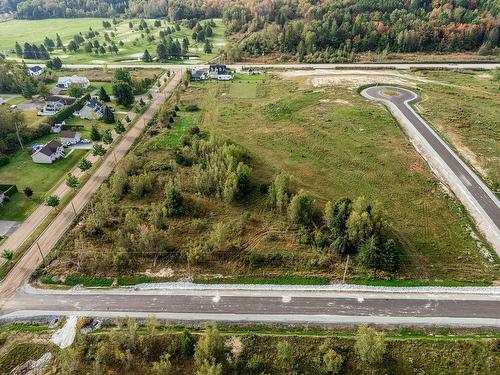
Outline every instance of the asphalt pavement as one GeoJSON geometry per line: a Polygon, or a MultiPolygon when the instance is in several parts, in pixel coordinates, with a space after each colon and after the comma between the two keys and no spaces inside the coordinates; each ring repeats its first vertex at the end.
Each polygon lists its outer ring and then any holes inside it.
{"type": "Polygon", "coordinates": [[[419,100],[418,95],[411,91],[397,87],[387,86],[374,86],[364,90],[361,94],[370,99],[379,101],[388,106],[391,111],[400,123],[412,142],[419,152],[426,160],[437,175],[455,194],[469,211],[471,215],[475,220],[479,228],[500,256],[500,203],[494,194],[481,180],[479,176],[468,166],[459,157],[433,129],[430,125],[415,112],[411,105],[419,100]]]}

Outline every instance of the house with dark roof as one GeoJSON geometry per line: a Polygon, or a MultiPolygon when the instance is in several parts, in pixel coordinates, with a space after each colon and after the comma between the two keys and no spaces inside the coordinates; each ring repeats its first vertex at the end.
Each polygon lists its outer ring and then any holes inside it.
{"type": "Polygon", "coordinates": [[[83,119],[100,119],[103,115],[104,109],[104,105],[103,105],[96,100],[94,99],[89,99],[85,104],[79,111],[74,112],[74,116],[83,119]]]}
{"type": "Polygon", "coordinates": [[[54,140],[52,140],[42,147],[37,149],[29,149],[33,162],[37,163],[50,164],[59,159],[64,157],[64,149],[61,143],[54,140]]]}
{"type": "Polygon", "coordinates": [[[61,130],[60,133],[61,143],[64,145],[73,145],[81,141],[81,137],[80,133],[75,131],[61,130]]]}
{"type": "Polygon", "coordinates": [[[191,71],[191,80],[194,81],[199,81],[208,79],[208,75],[205,70],[201,69],[193,68],[191,71]]]}
{"type": "Polygon", "coordinates": [[[44,71],[44,68],[38,65],[28,68],[28,73],[32,76],[37,76],[41,75],[44,71]]]}
{"type": "Polygon", "coordinates": [[[209,66],[209,77],[212,79],[218,79],[219,75],[227,75],[229,74],[229,70],[226,65],[220,64],[213,64],[209,66]]]}
{"type": "Polygon", "coordinates": [[[49,96],[45,101],[45,105],[42,111],[38,112],[38,115],[45,116],[51,116],[59,112],[65,108],[75,103],[76,102],[76,98],[65,96],[49,96]]]}

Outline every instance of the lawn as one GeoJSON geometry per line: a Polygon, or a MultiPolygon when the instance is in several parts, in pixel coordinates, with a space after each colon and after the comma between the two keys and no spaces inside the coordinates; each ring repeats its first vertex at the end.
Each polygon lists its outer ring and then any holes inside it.
{"type": "Polygon", "coordinates": [[[191,112],[183,111],[181,107],[181,111],[178,111],[174,122],[171,129],[166,129],[157,136],[151,139],[148,144],[148,148],[152,150],[167,149],[174,148],[179,145],[179,141],[182,135],[186,134],[189,128],[198,125],[200,113],[199,111],[191,112]]]}
{"type": "Polygon", "coordinates": [[[469,164],[473,166],[495,192],[500,190],[500,101],[499,80],[494,78],[492,73],[467,71],[461,72],[425,71],[417,74],[433,82],[418,84],[424,91],[423,99],[419,106],[424,116],[431,121],[436,128],[469,164]]]}
{"type": "MultiPolygon", "coordinates": [[[[146,39],[147,34],[138,30],[139,19],[128,19],[120,21],[113,29],[105,30],[102,25],[103,18],[82,18],[76,19],[24,20],[16,20],[0,23],[0,50],[4,50],[10,58],[18,59],[12,51],[17,40],[22,46],[26,42],[41,44],[46,36],[55,40],[57,31],[66,46],[74,35],[80,33],[85,34],[90,28],[101,33],[93,40],[98,40],[101,45],[105,42],[104,33],[114,31],[115,37],[111,39],[118,45],[121,40],[125,44],[119,47],[119,51],[115,53],[98,54],[85,52],[83,48],[75,52],[70,52],[57,49],[50,53],[52,57],[59,56],[66,63],[134,62],[140,59],[146,48],[154,57],[159,38],[159,31],[175,25],[164,20],[160,28],[153,28],[154,19],[146,19],[152,30],[150,34],[157,40],[150,41],[146,39]],[[129,28],[130,21],[134,24],[134,29],[129,28]]],[[[182,38],[188,37],[191,44],[189,50],[190,59],[181,61],[183,63],[198,63],[208,61],[216,56],[225,44],[225,27],[221,19],[214,19],[216,25],[213,29],[214,34],[210,39],[214,47],[212,53],[208,54],[203,52],[203,43],[194,42],[191,38],[192,31],[181,25],[181,31],[174,32],[171,36],[182,42],[182,38]]]]}
{"type": "MultiPolygon", "coordinates": [[[[14,220],[21,221],[27,218],[32,211],[40,204],[44,201],[47,195],[66,174],[75,167],[87,152],[87,150],[74,150],[69,154],[67,150],[67,157],[52,164],[38,164],[33,162],[29,154],[25,151],[20,151],[12,157],[8,164],[0,168],[0,182],[8,184],[15,184],[19,191],[12,200],[0,208],[0,220],[14,220]],[[25,187],[30,187],[34,192],[33,198],[27,199],[22,192],[25,187]]],[[[36,143],[42,143],[47,142],[47,139],[39,139],[36,143]]]]}

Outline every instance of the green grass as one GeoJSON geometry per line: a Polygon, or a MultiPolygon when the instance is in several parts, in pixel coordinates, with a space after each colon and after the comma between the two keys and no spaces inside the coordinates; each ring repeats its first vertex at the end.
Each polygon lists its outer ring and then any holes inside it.
{"type": "Polygon", "coordinates": [[[426,71],[417,73],[421,76],[433,81],[429,83],[420,83],[419,86],[424,92],[423,100],[417,106],[422,109],[423,115],[463,157],[467,161],[482,175],[488,185],[495,191],[500,191],[500,141],[499,137],[500,121],[500,100],[499,81],[494,79],[490,72],[462,72],[426,71]]]}
{"type": "Polygon", "coordinates": [[[103,30],[102,24],[103,18],[75,18],[71,19],[54,19],[32,20],[14,20],[0,23],[0,50],[9,51],[13,49],[16,41],[22,46],[24,42],[41,44],[46,36],[52,38],[55,42],[56,34],[58,32],[65,44],[76,34],[88,31],[89,26],[98,31],[103,30]]]}
{"type": "MultiPolygon", "coordinates": [[[[95,277],[89,276],[73,275],[66,277],[64,281],[57,280],[57,281],[52,280],[53,275],[44,275],[41,279],[42,283],[49,285],[60,285],[69,286],[82,285],[86,287],[111,287],[115,278],[111,277],[95,277]]],[[[116,278],[118,286],[128,286],[159,281],[163,281],[161,279],[153,278],[146,276],[139,276],[135,277],[120,277],[116,278]]]]}
{"type": "MultiPolygon", "coordinates": [[[[0,220],[13,220],[22,221],[41,203],[45,200],[46,194],[55,187],[57,183],[61,181],[67,173],[75,167],[87,152],[87,150],[73,150],[66,158],[59,160],[52,164],[38,164],[33,162],[30,155],[25,151],[20,151],[12,157],[8,164],[0,168],[0,182],[8,184],[15,184],[19,190],[18,194],[14,195],[12,201],[0,208],[0,220]],[[26,198],[22,192],[25,187],[30,187],[35,193],[31,199],[26,198]]],[[[39,140],[41,142],[47,142],[47,138],[39,140]]]]}
{"type": "MultiPolygon", "coordinates": [[[[88,32],[89,27],[100,32],[100,35],[95,38],[101,45],[105,42],[104,35],[105,30],[102,25],[103,18],[73,18],[71,19],[22,20],[16,20],[0,23],[0,49],[7,53],[10,58],[19,59],[11,52],[14,48],[16,40],[22,45],[27,42],[40,44],[46,36],[55,39],[57,31],[66,46],[75,34],[88,32]]],[[[141,31],[136,29],[140,21],[139,19],[126,19],[116,25],[115,38],[111,39],[118,45],[119,41],[125,42],[118,53],[107,53],[103,55],[85,52],[83,48],[73,53],[56,50],[51,53],[52,57],[58,56],[66,63],[83,63],[126,62],[133,62],[140,58],[146,48],[154,57],[159,38],[159,31],[164,29],[168,26],[173,27],[172,23],[163,22],[161,28],[153,28],[154,19],[145,19],[152,29],[151,35],[155,36],[156,41],[148,42],[146,38],[147,34],[143,33],[145,37],[141,38],[141,31]],[[131,20],[135,27],[131,30],[128,25],[131,20]]],[[[173,33],[171,36],[180,40],[187,36],[190,40],[189,54],[197,57],[194,59],[178,61],[175,63],[195,64],[213,59],[225,45],[225,27],[221,19],[215,19],[216,27],[213,28],[214,34],[210,40],[214,46],[212,54],[204,54],[203,49],[204,43],[197,43],[191,39],[192,31],[182,26],[180,31],[173,33]]],[[[109,29],[108,34],[113,30],[109,29]]]]}
{"type": "MultiPolygon", "coordinates": [[[[327,200],[333,201],[347,196],[353,199],[362,195],[372,201],[378,200],[384,208],[390,233],[399,243],[404,253],[403,268],[397,278],[424,280],[458,280],[468,283],[479,282],[487,284],[498,276],[494,267],[483,258],[469,232],[474,226],[464,207],[444,192],[436,178],[413,148],[396,122],[386,109],[359,96],[355,90],[344,87],[327,87],[316,93],[302,81],[273,79],[258,84],[259,95],[250,101],[225,95],[218,82],[191,85],[203,95],[200,128],[224,136],[249,150],[255,159],[254,178],[261,181],[269,181],[279,170],[295,176],[298,189],[303,188],[312,195],[321,209],[327,200]]],[[[330,269],[337,279],[342,275],[340,263],[330,269]]],[[[348,278],[354,278],[359,270],[349,270],[348,278]]]]}
{"type": "Polygon", "coordinates": [[[179,111],[176,117],[171,129],[165,129],[157,136],[152,139],[151,140],[148,145],[148,148],[152,150],[167,149],[171,149],[179,146],[179,141],[182,136],[186,134],[189,128],[197,125],[200,112],[198,111],[193,112],[179,111]]]}
{"type": "Polygon", "coordinates": [[[463,282],[451,280],[431,280],[427,281],[405,280],[394,280],[372,279],[367,279],[357,278],[355,279],[348,279],[347,282],[351,284],[362,285],[380,286],[397,287],[424,287],[429,286],[452,287],[464,287],[469,286],[480,287],[491,286],[493,282],[463,282]]]}
{"type": "Polygon", "coordinates": [[[0,330],[2,332],[44,332],[48,330],[48,327],[45,325],[38,325],[26,323],[14,323],[12,324],[6,325],[1,327],[0,330]]]}

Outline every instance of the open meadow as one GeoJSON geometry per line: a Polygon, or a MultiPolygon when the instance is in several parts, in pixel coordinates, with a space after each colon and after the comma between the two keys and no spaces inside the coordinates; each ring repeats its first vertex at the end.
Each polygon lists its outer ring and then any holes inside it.
{"type": "MultiPolygon", "coordinates": [[[[75,52],[65,51],[56,47],[50,55],[54,57],[60,57],[63,63],[81,64],[124,62],[135,62],[140,60],[146,48],[154,58],[156,54],[156,48],[160,39],[159,32],[169,27],[173,29],[175,24],[162,20],[160,27],[153,27],[155,19],[144,19],[149,28],[147,32],[138,30],[140,19],[125,19],[107,29],[103,25],[103,21],[111,21],[110,19],[98,18],[79,18],[75,19],[18,20],[0,23],[0,49],[10,58],[19,60],[23,59],[16,56],[14,49],[16,41],[22,46],[25,42],[40,45],[46,37],[56,40],[56,32],[60,35],[63,43],[66,47],[74,36],[80,34],[84,36],[91,29],[100,33],[91,39],[92,43],[98,42],[102,45],[107,42],[108,46],[113,41],[118,47],[118,51],[104,53],[86,52],[83,44],[80,49],[75,52]],[[105,31],[110,35],[110,39],[106,42],[105,31]],[[156,40],[148,40],[148,37],[154,37],[156,40]],[[133,28],[129,28],[129,22],[133,24],[133,28]]],[[[189,59],[180,62],[194,64],[208,61],[217,55],[226,43],[224,35],[225,27],[221,19],[214,19],[213,35],[209,39],[213,47],[212,53],[204,53],[204,43],[195,41],[191,38],[192,30],[188,29],[185,25],[181,25],[180,29],[170,34],[174,40],[178,40],[182,45],[182,39],[188,37],[190,44],[188,53],[189,59]]],[[[24,60],[29,63],[35,60],[24,60]]]]}
{"type": "Polygon", "coordinates": [[[310,76],[302,71],[290,74],[237,74],[233,82],[192,82],[177,101],[173,98],[167,107],[176,109],[170,118],[160,115],[157,123],[152,123],[130,157],[119,171],[120,176],[110,180],[109,187],[103,188],[83,217],[84,225],[70,230],[54,253],[51,264],[45,267],[43,281],[51,283],[110,285],[113,277],[120,276],[119,283],[128,284],[127,278],[143,281],[158,279],[178,280],[188,278],[209,283],[223,276],[226,281],[308,283],[325,283],[342,280],[346,258],[318,245],[304,242],[299,231],[291,230],[284,215],[268,210],[267,187],[277,174],[286,173],[292,177],[297,190],[302,189],[312,196],[317,207],[322,210],[326,202],[363,196],[370,202],[380,202],[389,235],[396,240],[403,254],[402,270],[393,275],[367,270],[351,258],[346,277],[352,282],[367,282],[371,279],[396,279],[426,284],[487,283],[497,279],[497,269],[489,246],[478,232],[463,206],[442,186],[413,148],[400,128],[384,107],[368,101],[359,95],[356,89],[365,80],[405,84],[415,90],[422,83],[419,77],[397,72],[370,74],[365,78],[348,72],[327,76],[310,76]],[[220,197],[200,192],[197,187],[203,177],[191,153],[208,146],[210,135],[217,135],[242,147],[249,155],[242,158],[251,168],[251,190],[243,200],[229,203],[220,197]],[[170,186],[176,186],[181,192],[188,211],[165,218],[161,208],[170,186]],[[101,223],[104,229],[95,231],[96,215],[113,215],[101,223]],[[76,268],[67,264],[74,263],[75,256],[84,258],[76,268]],[[85,252],[81,253],[81,238],[85,238],[85,252]],[[159,246],[150,246],[153,237],[159,246]]]}

